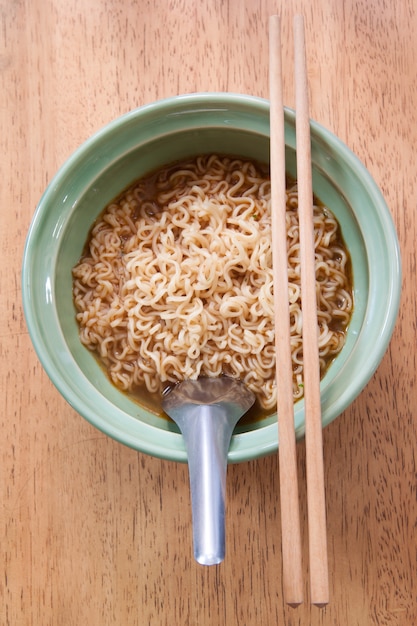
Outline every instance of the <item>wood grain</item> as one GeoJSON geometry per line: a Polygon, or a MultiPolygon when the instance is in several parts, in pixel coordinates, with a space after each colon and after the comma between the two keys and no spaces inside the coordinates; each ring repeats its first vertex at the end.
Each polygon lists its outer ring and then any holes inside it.
{"type": "MultiPolygon", "coordinates": [[[[414,1],[354,0],[289,0],[278,4],[269,0],[32,0],[0,0],[1,203],[0,220],[0,393],[2,397],[0,455],[0,623],[10,626],[149,625],[287,625],[411,626],[417,622],[416,465],[416,251],[416,197],[417,93],[416,88],[417,18],[414,1]],[[280,11],[283,23],[284,68],[284,101],[293,106],[292,16],[300,11],[305,15],[309,56],[310,106],[312,117],[341,137],[368,167],[390,206],[402,247],[404,280],[400,316],[389,350],[363,394],[323,433],[331,603],[322,611],[306,602],[295,610],[286,606],[282,596],[278,457],[271,457],[228,468],[227,555],[224,563],[211,569],[198,566],[192,559],[190,506],[187,467],[151,458],[124,447],[93,429],[66,404],[42,371],[26,331],[20,298],[20,270],[25,236],[38,199],[58,167],[83,140],[113,118],[141,104],[178,93],[227,90],[268,97],[268,17],[280,11]]],[[[304,562],[308,563],[304,443],[297,444],[304,562]]],[[[309,597],[307,571],[304,597],[309,597]]]]}

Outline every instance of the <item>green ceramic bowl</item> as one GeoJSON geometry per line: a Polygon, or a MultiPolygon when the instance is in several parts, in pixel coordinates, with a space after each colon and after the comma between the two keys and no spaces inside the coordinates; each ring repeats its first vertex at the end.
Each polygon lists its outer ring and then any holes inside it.
{"type": "MultiPolygon", "coordinates": [[[[80,257],[91,224],[107,203],[137,178],[163,164],[200,153],[217,152],[269,161],[269,102],[258,98],[237,94],[203,93],[175,97],[142,107],[112,122],[83,144],[60,169],[41,198],[29,231],[24,254],[22,276],[24,310],[29,331],[39,359],[55,386],[76,411],[104,433],[129,446],[148,454],[172,460],[187,461],[182,437],[174,424],[145,410],[111,384],[93,356],[79,341],[71,290],[71,269],[80,257]]],[[[345,346],[322,380],[321,387],[323,425],[329,424],[356,398],[374,373],[388,345],[398,312],[401,280],[401,268],[398,241],[390,213],[378,188],[365,168],[345,145],[318,124],[311,123],[313,187],[317,195],[336,214],[352,258],[355,306],[345,346]]],[[[233,436],[229,454],[229,462],[239,462],[272,453],[279,446],[276,415],[247,426],[238,426],[233,436]]],[[[296,176],[294,112],[286,110],[285,121],[288,172],[296,176]]],[[[295,425],[298,438],[304,435],[304,402],[295,404],[295,425]]]]}

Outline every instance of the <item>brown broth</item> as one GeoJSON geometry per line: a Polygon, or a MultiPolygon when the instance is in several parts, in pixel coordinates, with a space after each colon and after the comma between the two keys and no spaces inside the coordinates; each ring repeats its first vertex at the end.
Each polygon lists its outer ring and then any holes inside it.
{"type": "MultiPolygon", "coordinates": [[[[159,417],[169,420],[172,419],[162,410],[162,394],[149,392],[144,385],[136,387],[133,391],[126,392],[130,398],[140,406],[159,417]]],[[[261,407],[257,399],[254,404],[241,419],[238,423],[242,425],[254,423],[274,414],[276,412],[276,408],[267,410],[261,407]]],[[[165,389],[170,386],[171,388],[175,385],[167,385],[165,389]]]]}

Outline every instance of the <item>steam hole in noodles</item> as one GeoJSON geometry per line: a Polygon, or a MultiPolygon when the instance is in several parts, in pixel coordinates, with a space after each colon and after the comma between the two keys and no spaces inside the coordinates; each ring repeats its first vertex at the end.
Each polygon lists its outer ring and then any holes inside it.
{"type": "MultiPolygon", "coordinates": [[[[93,226],[82,258],[73,270],[73,293],[81,342],[100,357],[114,385],[128,392],[144,388],[148,393],[161,395],[166,386],[188,378],[227,375],[241,379],[255,394],[261,407],[268,412],[276,407],[275,360],[270,201],[270,184],[267,169],[254,162],[225,156],[209,155],[168,166],[136,182],[107,207],[93,226]]],[[[316,279],[320,367],[322,374],[342,348],[353,307],[349,257],[336,220],[329,210],[316,201],[314,208],[316,279]]],[[[294,402],[303,396],[302,324],[297,184],[289,180],[287,186],[287,243],[294,402]]]]}

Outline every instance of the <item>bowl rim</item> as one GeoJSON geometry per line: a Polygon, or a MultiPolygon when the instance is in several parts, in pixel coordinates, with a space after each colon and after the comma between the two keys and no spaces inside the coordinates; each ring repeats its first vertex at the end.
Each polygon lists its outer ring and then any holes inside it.
{"type": "MultiPolygon", "coordinates": [[[[34,348],[43,367],[54,385],[76,411],[102,432],[128,446],[153,456],[183,462],[187,460],[185,448],[181,446],[167,449],[158,439],[159,429],[143,423],[132,417],[129,423],[130,433],[123,432],[116,426],[108,422],[104,424],[93,403],[87,405],[76,397],[62,376],[56,360],[47,351],[36,315],[36,295],[32,291],[31,273],[35,265],[36,255],[32,245],[42,224],[43,212],[55,190],[76,166],[82,157],[94,151],[107,135],[123,126],[155,114],[164,115],[186,110],[201,114],[206,107],[216,107],[226,111],[236,107],[269,116],[269,101],[252,95],[217,92],[204,92],[174,96],[141,106],[109,122],[79,146],[57,171],[42,195],[32,218],[25,244],[22,267],[22,294],[25,319],[34,348]]],[[[323,415],[323,427],[334,420],[359,394],[369,381],[379,364],[391,338],[398,314],[401,290],[401,258],[398,240],[392,217],[380,190],[369,172],[355,154],[337,136],[312,119],[310,125],[312,138],[335,151],[365,187],[373,203],[378,209],[390,261],[390,275],[386,277],[385,308],[377,346],[360,374],[349,387],[349,393],[345,391],[333,402],[333,412],[327,416],[323,415]]],[[[278,448],[278,428],[275,422],[260,429],[245,433],[234,433],[228,458],[229,462],[239,462],[267,455],[278,448]],[[242,448],[242,438],[251,437],[251,444],[242,448]]],[[[295,114],[293,110],[285,108],[286,119],[295,125],[295,114]]],[[[297,438],[304,436],[304,426],[297,428],[297,438]]],[[[177,433],[169,433],[179,438],[177,433]]]]}

